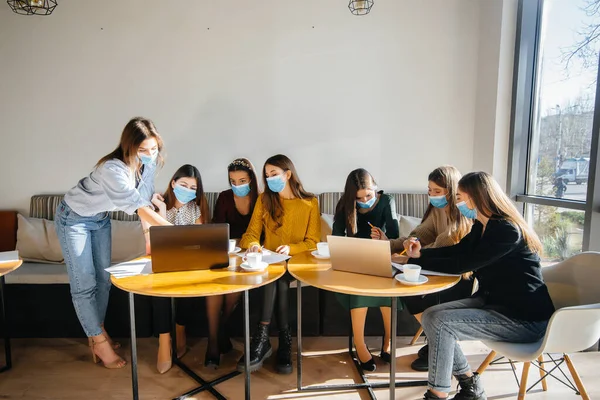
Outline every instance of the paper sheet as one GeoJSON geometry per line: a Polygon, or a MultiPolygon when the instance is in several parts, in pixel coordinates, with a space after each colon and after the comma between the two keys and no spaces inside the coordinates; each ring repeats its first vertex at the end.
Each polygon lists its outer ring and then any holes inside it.
{"type": "Polygon", "coordinates": [[[17,250],[12,251],[0,252],[0,263],[5,263],[17,261],[19,260],[19,255],[17,250]]]}
{"type": "MultiPolygon", "coordinates": [[[[279,263],[283,261],[285,261],[291,258],[291,257],[292,256],[279,254],[265,249],[263,249],[262,252],[263,256],[262,257],[262,261],[267,263],[268,264],[274,264],[279,263]]],[[[237,253],[237,255],[243,258],[246,254],[243,250],[242,252],[237,253]]]]}
{"type": "MultiPolygon", "coordinates": [[[[455,274],[450,274],[432,271],[421,269],[421,273],[422,275],[439,276],[460,276],[455,274]]],[[[397,269],[403,272],[403,266],[402,264],[394,263],[392,261],[392,266],[397,269]]]]}
{"type": "Polygon", "coordinates": [[[141,260],[134,260],[122,263],[106,268],[107,273],[108,272],[117,279],[121,278],[134,276],[141,275],[147,275],[152,273],[152,264],[151,260],[147,259],[143,259],[141,260]]]}

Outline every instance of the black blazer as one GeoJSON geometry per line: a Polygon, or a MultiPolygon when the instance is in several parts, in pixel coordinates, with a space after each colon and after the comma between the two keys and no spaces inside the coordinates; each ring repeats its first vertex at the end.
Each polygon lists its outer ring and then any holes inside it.
{"type": "Polygon", "coordinates": [[[519,229],[507,220],[498,218],[493,218],[488,221],[486,228],[482,236],[483,225],[476,220],[470,233],[454,246],[421,250],[421,257],[407,261],[419,265],[425,269],[440,272],[458,274],[473,271],[479,283],[479,289],[475,296],[483,296],[486,300],[486,307],[493,308],[509,317],[530,321],[539,321],[548,320],[555,310],[543,279],[538,255],[532,252],[525,243],[519,229]]]}

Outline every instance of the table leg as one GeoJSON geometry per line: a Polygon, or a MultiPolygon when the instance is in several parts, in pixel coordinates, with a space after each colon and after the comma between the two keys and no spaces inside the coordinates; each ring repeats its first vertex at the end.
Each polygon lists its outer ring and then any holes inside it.
{"type": "Polygon", "coordinates": [[[390,392],[390,399],[395,399],[395,388],[396,356],[396,345],[397,323],[397,298],[392,296],[391,301],[391,347],[390,352],[391,356],[390,365],[390,384],[389,388],[390,392]]]}
{"type": "Polygon", "coordinates": [[[244,335],[245,375],[245,399],[248,400],[251,398],[250,377],[249,353],[250,347],[249,307],[249,294],[248,290],[244,290],[244,335]]]}
{"type": "Polygon", "coordinates": [[[132,382],[133,400],[139,400],[138,389],[137,362],[137,353],[136,330],[135,314],[134,301],[134,294],[131,292],[129,292],[129,300],[130,322],[131,348],[131,360],[132,382]]]}
{"type": "Polygon", "coordinates": [[[2,321],[4,328],[4,336],[5,358],[5,366],[0,368],[0,373],[10,370],[12,366],[11,348],[9,330],[9,324],[6,316],[5,283],[5,279],[3,275],[0,279],[0,297],[1,307],[2,321]]]}
{"type": "Polygon", "coordinates": [[[301,281],[298,280],[297,283],[297,389],[299,392],[302,388],[302,328],[302,310],[301,303],[302,305],[301,281]]]}
{"type": "MultiPolygon", "coordinates": [[[[177,345],[176,322],[176,299],[171,297],[171,309],[172,327],[171,332],[172,354],[172,363],[178,367],[186,374],[201,385],[175,398],[175,400],[184,400],[201,392],[208,391],[214,397],[219,400],[227,400],[224,396],[213,387],[240,374],[238,371],[233,371],[219,377],[211,381],[206,381],[186,365],[181,360],[177,358],[177,345]]],[[[248,315],[248,291],[244,291],[245,336],[245,341],[244,346],[249,348],[249,331],[248,326],[249,322],[248,315]]],[[[249,372],[246,373],[246,399],[249,399],[249,372]]],[[[246,370],[249,371],[248,364],[246,370]]]]}
{"type": "Polygon", "coordinates": [[[176,302],[175,298],[170,298],[171,306],[171,349],[172,363],[176,365],[177,355],[177,345],[176,322],[176,302]]]}

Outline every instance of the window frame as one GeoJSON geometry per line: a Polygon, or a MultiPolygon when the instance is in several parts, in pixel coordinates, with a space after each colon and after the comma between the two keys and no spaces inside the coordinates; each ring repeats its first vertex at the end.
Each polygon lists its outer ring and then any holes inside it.
{"type": "Polygon", "coordinates": [[[527,188],[529,172],[529,161],[535,118],[536,84],[538,76],[538,61],[544,0],[518,0],[512,98],[507,181],[507,192],[524,213],[526,204],[557,207],[585,212],[582,251],[600,250],[600,175],[598,171],[598,155],[600,151],[600,67],[597,75],[592,128],[592,136],[590,152],[590,162],[587,187],[587,196],[585,201],[552,198],[527,194],[527,188]]]}

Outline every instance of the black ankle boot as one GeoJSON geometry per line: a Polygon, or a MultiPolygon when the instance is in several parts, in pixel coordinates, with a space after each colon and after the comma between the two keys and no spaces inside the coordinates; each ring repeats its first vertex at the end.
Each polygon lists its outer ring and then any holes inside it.
{"type": "Polygon", "coordinates": [[[418,358],[411,363],[411,368],[414,370],[423,372],[428,371],[428,345],[426,345],[420,349],[417,354],[418,358]]]}
{"type": "Polygon", "coordinates": [[[424,395],[423,400],[438,400],[440,399],[445,400],[448,398],[441,398],[432,393],[429,389],[424,395]]]}
{"type": "Polygon", "coordinates": [[[470,378],[465,375],[456,376],[459,382],[460,391],[456,394],[452,400],[488,400],[480,380],[480,376],[475,372],[470,378]]]}
{"type": "MultiPolygon", "coordinates": [[[[252,338],[250,343],[249,356],[250,357],[249,362],[250,366],[249,371],[254,372],[258,370],[262,367],[264,361],[273,353],[269,339],[269,325],[261,324],[259,323],[256,334],[252,338]]],[[[245,372],[245,359],[246,353],[239,361],[237,365],[237,370],[241,372],[245,372]]]]}
{"type": "Polygon", "coordinates": [[[279,331],[279,344],[277,354],[276,371],[281,374],[289,374],[293,371],[292,360],[292,341],[291,332],[289,328],[279,331]]]}

